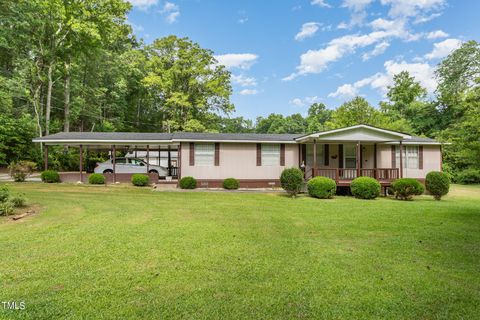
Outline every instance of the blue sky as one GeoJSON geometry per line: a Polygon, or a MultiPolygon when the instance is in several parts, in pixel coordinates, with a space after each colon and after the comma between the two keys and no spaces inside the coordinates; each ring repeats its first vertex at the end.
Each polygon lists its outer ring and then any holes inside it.
{"type": "Polygon", "coordinates": [[[335,108],[345,101],[357,95],[365,96],[374,106],[382,99],[393,75],[406,69],[432,93],[436,84],[433,74],[436,64],[464,41],[480,39],[480,1],[426,0],[292,0],[231,1],[211,0],[130,0],[133,6],[128,18],[136,34],[148,43],[157,38],[172,34],[182,37],[188,37],[203,47],[213,50],[218,60],[231,71],[234,91],[232,100],[236,107],[235,116],[244,116],[251,119],[274,112],[286,115],[294,113],[305,114],[311,102],[323,102],[330,108],[335,108]]]}

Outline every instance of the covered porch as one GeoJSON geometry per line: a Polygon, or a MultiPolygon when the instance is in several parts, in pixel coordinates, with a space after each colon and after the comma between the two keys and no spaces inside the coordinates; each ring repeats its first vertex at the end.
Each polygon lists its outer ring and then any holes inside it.
{"type": "Polygon", "coordinates": [[[349,186],[352,180],[358,177],[364,176],[376,179],[384,186],[389,186],[393,180],[403,177],[403,155],[403,139],[408,135],[381,129],[360,126],[341,129],[303,136],[296,140],[300,143],[299,150],[300,166],[304,171],[306,181],[317,176],[323,176],[333,179],[338,186],[349,186]]]}

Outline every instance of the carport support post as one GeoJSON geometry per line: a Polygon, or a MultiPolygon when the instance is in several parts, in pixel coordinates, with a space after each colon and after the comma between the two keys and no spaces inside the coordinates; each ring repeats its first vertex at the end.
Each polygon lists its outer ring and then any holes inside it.
{"type": "Polygon", "coordinates": [[[79,162],[80,178],[80,182],[84,183],[83,182],[83,146],[81,145],[79,145],[79,162]]]}
{"type": "Polygon", "coordinates": [[[45,144],[44,147],[44,169],[45,171],[48,170],[48,145],[45,144]]]}
{"type": "Polygon", "coordinates": [[[147,150],[146,158],[147,162],[146,160],[147,164],[147,173],[149,173],[149,164],[150,166],[149,162],[150,158],[149,160],[149,145],[146,146],[147,150]]]}
{"type": "Polygon", "coordinates": [[[171,146],[169,145],[167,146],[168,154],[168,158],[167,162],[168,161],[167,165],[168,169],[168,174],[169,176],[173,175],[171,173],[172,170],[171,169],[171,146]]]}
{"type": "Polygon", "coordinates": [[[114,144],[112,147],[112,156],[113,172],[113,183],[116,183],[116,149],[114,144]]]}

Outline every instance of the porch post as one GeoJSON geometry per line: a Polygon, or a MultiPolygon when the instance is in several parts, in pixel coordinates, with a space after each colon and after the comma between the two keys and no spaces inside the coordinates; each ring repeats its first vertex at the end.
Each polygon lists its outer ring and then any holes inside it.
{"type": "Polygon", "coordinates": [[[315,177],[315,171],[317,168],[317,146],[316,139],[314,139],[313,142],[313,163],[312,174],[312,178],[315,177]]]}
{"type": "Polygon", "coordinates": [[[171,147],[169,144],[167,147],[167,159],[168,175],[171,176],[172,176],[171,163],[171,147]]]}
{"type": "Polygon", "coordinates": [[[112,147],[112,156],[113,172],[113,183],[116,183],[116,148],[114,144],[112,147]]]}
{"type": "Polygon", "coordinates": [[[374,143],[374,178],[377,179],[377,145],[378,144],[374,143]]]}
{"type": "Polygon", "coordinates": [[[83,182],[83,146],[81,145],[79,145],[79,162],[80,178],[80,182],[84,183],[83,182]]]}
{"type": "Polygon", "coordinates": [[[357,173],[357,177],[360,177],[360,165],[361,145],[360,141],[358,141],[356,149],[356,161],[357,173]]]}
{"type": "Polygon", "coordinates": [[[399,146],[400,152],[400,178],[403,178],[403,145],[401,140],[400,142],[400,148],[399,146]]]}
{"type": "Polygon", "coordinates": [[[44,147],[44,169],[45,171],[48,170],[48,145],[45,144],[44,147]]]}
{"type": "Polygon", "coordinates": [[[137,158],[137,147],[135,144],[135,151],[134,149],[135,153],[134,151],[134,157],[137,158]]]}
{"type": "Polygon", "coordinates": [[[147,173],[149,173],[149,164],[150,166],[149,162],[150,158],[149,160],[149,145],[147,145],[146,148],[147,148],[146,152],[147,168],[147,173]]]}
{"type": "Polygon", "coordinates": [[[181,175],[182,157],[181,155],[182,151],[182,147],[180,142],[177,148],[177,180],[179,180],[181,179],[181,175]]]}

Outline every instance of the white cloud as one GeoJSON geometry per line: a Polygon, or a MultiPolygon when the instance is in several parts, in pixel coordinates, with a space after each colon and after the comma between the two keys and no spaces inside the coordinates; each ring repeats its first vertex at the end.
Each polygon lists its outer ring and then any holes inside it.
{"type": "Polygon", "coordinates": [[[418,24],[425,23],[436,18],[441,16],[443,14],[439,13],[432,13],[434,14],[426,15],[421,15],[417,16],[413,22],[413,24],[418,24]]]}
{"type": "Polygon", "coordinates": [[[430,60],[433,59],[439,59],[443,58],[447,56],[453,51],[460,47],[462,43],[460,40],[451,38],[438,43],[435,43],[432,52],[429,53],[425,55],[425,58],[430,60]]]}
{"type": "Polygon", "coordinates": [[[310,37],[314,36],[315,34],[319,29],[320,24],[316,22],[309,22],[303,24],[301,30],[295,36],[295,40],[300,41],[310,37]]]}
{"type": "Polygon", "coordinates": [[[389,15],[392,17],[411,17],[420,16],[424,12],[441,9],[445,4],[445,0],[381,0],[382,5],[390,5],[389,15]]]}
{"type": "Polygon", "coordinates": [[[365,20],[368,15],[365,9],[374,0],[344,0],[341,7],[347,8],[352,12],[349,23],[342,22],[336,27],[339,29],[349,29],[355,26],[363,25],[365,20]]]}
{"type": "Polygon", "coordinates": [[[437,30],[435,31],[429,32],[426,36],[427,39],[433,39],[444,38],[449,36],[450,35],[441,30],[437,30]]]}
{"type": "Polygon", "coordinates": [[[240,94],[243,95],[254,95],[258,94],[258,90],[254,89],[244,89],[240,91],[240,94]]]}
{"type": "Polygon", "coordinates": [[[129,0],[133,7],[137,7],[141,9],[148,9],[149,7],[157,5],[158,1],[159,0],[129,0]]]}
{"type": "Polygon", "coordinates": [[[257,83],[256,79],[252,77],[248,77],[243,75],[234,75],[232,74],[231,78],[233,83],[237,84],[243,87],[252,86],[256,86],[257,84],[257,83]]]}
{"type": "Polygon", "coordinates": [[[363,61],[369,60],[370,58],[383,54],[390,45],[387,41],[383,41],[375,46],[375,48],[370,52],[364,53],[362,56],[363,61]]]}
{"type": "Polygon", "coordinates": [[[243,24],[247,22],[248,21],[248,17],[243,17],[245,18],[239,18],[237,21],[238,23],[243,24]]]}
{"type": "Polygon", "coordinates": [[[229,54],[219,55],[215,56],[215,57],[219,64],[224,65],[227,69],[235,68],[244,69],[244,70],[248,69],[255,63],[259,56],[254,54],[248,53],[243,54],[229,54]]]}
{"type": "Polygon", "coordinates": [[[424,87],[426,88],[429,93],[433,93],[437,85],[434,74],[435,70],[435,67],[427,63],[408,63],[404,61],[398,62],[391,60],[384,62],[385,71],[377,73],[369,77],[360,80],[352,84],[345,84],[337,88],[335,92],[330,93],[327,97],[340,98],[350,98],[359,94],[361,88],[368,86],[372,89],[384,94],[388,91],[388,86],[393,85],[393,76],[403,71],[407,71],[412,76],[424,87]]]}
{"type": "Polygon", "coordinates": [[[364,10],[366,6],[368,6],[374,0],[344,0],[342,4],[342,7],[349,8],[350,10],[359,11],[364,10]]]}
{"type": "Polygon", "coordinates": [[[165,19],[167,23],[171,24],[175,22],[180,15],[179,6],[173,3],[167,1],[159,12],[165,15],[165,19]]]}
{"type": "Polygon", "coordinates": [[[321,7],[330,8],[331,8],[331,4],[330,6],[329,4],[324,1],[326,0],[312,0],[311,3],[311,5],[316,5],[321,7]]]}
{"type": "Polygon", "coordinates": [[[310,105],[319,101],[320,101],[319,97],[317,96],[307,96],[302,99],[300,98],[296,98],[292,99],[289,103],[298,107],[302,107],[306,105],[310,105]]]}

